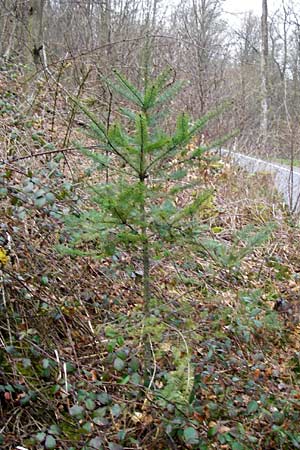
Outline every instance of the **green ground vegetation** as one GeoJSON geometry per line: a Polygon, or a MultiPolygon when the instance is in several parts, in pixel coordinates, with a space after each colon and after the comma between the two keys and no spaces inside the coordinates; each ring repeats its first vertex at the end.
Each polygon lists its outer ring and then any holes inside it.
{"type": "Polygon", "coordinates": [[[211,153],[188,143],[193,125],[182,115],[167,135],[157,134],[151,121],[136,108],[133,116],[125,102],[118,126],[98,130],[99,119],[77,101],[76,107],[81,121],[94,124],[92,136],[81,129],[72,131],[79,145],[62,152],[60,146],[65,136],[65,122],[58,118],[50,132],[51,111],[45,110],[47,90],[41,89],[36,101],[34,115],[24,111],[18,67],[0,73],[2,85],[8,86],[1,95],[1,138],[4,149],[0,164],[1,223],[0,238],[1,295],[0,316],[0,354],[1,448],[56,449],[146,449],[291,449],[300,447],[299,284],[300,231],[297,219],[291,217],[269,185],[268,176],[251,176],[222,162],[211,153]],[[141,191],[141,141],[148,143],[147,164],[160,170],[145,177],[147,188],[141,191]],[[145,227],[147,231],[149,258],[149,296],[145,297],[145,227]],[[178,146],[164,158],[164,151],[174,143],[178,146]],[[59,246],[72,249],[67,255],[56,251],[59,246]],[[147,222],[143,215],[143,205],[146,199],[147,222]],[[182,173],[182,160],[189,162],[182,173]]]}

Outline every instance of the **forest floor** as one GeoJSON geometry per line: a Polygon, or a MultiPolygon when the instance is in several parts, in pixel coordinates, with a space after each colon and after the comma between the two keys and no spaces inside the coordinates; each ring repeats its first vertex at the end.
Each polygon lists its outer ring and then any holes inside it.
{"type": "MultiPolygon", "coordinates": [[[[201,215],[200,219],[206,227],[206,236],[220,243],[220,254],[212,252],[211,259],[199,249],[185,254],[175,247],[169,249],[165,257],[151,261],[151,284],[154,295],[151,320],[145,323],[143,313],[140,259],[138,254],[124,253],[103,260],[63,256],[56,251],[56,245],[66,239],[59,215],[84,197],[86,174],[82,158],[74,151],[58,152],[60,148],[71,147],[68,126],[74,118],[62,96],[58,96],[55,115],[49,101],[49,92],[43,84],[30,106],[24,101],[22,79],[14,69],[0,73],[1,120],[0,125],[0,191],[1,197],[0,261],[1,273],[0,327],[0,444],[3,449],[160,449],[300,449],[300,279],[300,231],[298,218],[290,216],[279,197],[274,194],[269,175],[250,175],[213,157],[201,161],[190,175],[214,191],[214,200],[201,215]],[[150,339],[151,351],[150,384],[145,384],[144,351],[143,340],[145,329],[150,339]],[[259,245],[255,245],[257,233],[270,228],[269,237],[259,245]]],[[[71,138],[87,139],[82,131],[74,130],[71,138]]]]}

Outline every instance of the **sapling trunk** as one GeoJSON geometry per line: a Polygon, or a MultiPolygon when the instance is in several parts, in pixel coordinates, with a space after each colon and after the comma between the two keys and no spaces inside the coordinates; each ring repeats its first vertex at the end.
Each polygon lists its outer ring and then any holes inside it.
{"type": "Polygon", "coordinates": [[[149,316],[150,310],[150,295],[151,297],[150,288],[150,269],[149,246],[149,242],[146,232],[146,230],[143,231],[144,238],[142,246],[143,262],[143,291],[144,313],[146,318],[150,317],[149,316]]]}
{"type": "MultiPolygon", "coordinates": [[[[145,204],[143,204],[142,209],[142,219],[143,223],[142,230],[143,237],[142,248],[143,276],[143,298],[144,318],[146,322],[149,317],[150,313],[150,301],[151,297],[150,282],[150,263],[149,246],[149,242],[147,234],[147,228],[145,224],[146,215],[145,212],[145,204]]],[[[144,343],[144,372],[146,384],[148,377],[148,369],[151,364],[151,349],[149,339],[147,334],[144,343]]]]}
{"type": "MultiPolygon", "coordinates": [[[[143,278],[143,298],[144,318],[147,322],[150,312],[150,301],[151,297],[150,286],[150,267],[149,244],[147,225],[146,200],[145,192],[147,176],[145,172],[146,158],[143,137],[143,131],[141,134],[140,159],[139,175],[142,191],[142,198],[140,206],[141,216],[142,249],[143,278]]],[[[144,344],[144,369],[145,381],[147,384],[148,372],[151,362],[151,349],[148,337],[147,335],[144,344]]]]}

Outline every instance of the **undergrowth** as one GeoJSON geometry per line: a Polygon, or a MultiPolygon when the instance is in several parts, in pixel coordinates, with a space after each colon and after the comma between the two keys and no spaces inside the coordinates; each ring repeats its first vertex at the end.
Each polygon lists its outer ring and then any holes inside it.
{"type": "Polygon", "coordinates": [[[164,260],[153,261],[151,276],[153,293],[150,318],[143,322],[142,288],[139,261],[125,251],[99,262],[90,258],[61,257],[54,247],[67,239],[60,220],[61,214],[83,206],[84,171],[70,173],[68,166],[78,163],[78,156],[68,156],[68,165],[62,153],[16,161],[32,146],[33,134],[43,135],[43,142],[35,145],[33,153],[44,151],[46,143],[53,141],[46,129],[22,128],[21,148],[12,140],[12,109],[16,113],[21,108],[17,94],[7,94],[16,81],[8,73],[1,96],[3,101],[1,137],[5,150],[1,158],[1,223],[0,390],[1,409],[0,444],[2,449],[13,449],[19,446],[29,449],[186,449],[291,449],[300,447],[299,338],[297,324],[299,289],[299,228],[291,225],[279,199],[268,193],[268,179],[262,175],[250,176],[228,164],[209,157],[190,172],[215,192],[214,202],[204,220],[208,238],[218,242],[220,247],[211,249],[211,258],[203,251],[185,252],[175,246],[166,249],[164,260]],[[263,226],[276,222],[269,241],[246,252],[249,235],[241,240],[239,232],[263,226]],[[143,338],[146,326],[151,345],[151,383],[144,384],[143,338]],[[281,297],[290,303],[290,309],[281,314],[273,308],[281,297]],[[245,258],[237,265],[241,251],[245,258]]]}

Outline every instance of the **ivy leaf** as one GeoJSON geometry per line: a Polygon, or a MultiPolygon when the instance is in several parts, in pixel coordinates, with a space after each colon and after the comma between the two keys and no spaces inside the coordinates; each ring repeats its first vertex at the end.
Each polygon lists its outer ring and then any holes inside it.
{"type": "Polygon", "coordinates": [[[96,407],[96,406],[95,402],[91,399],[87,399],[85,402],[85,405],[87,409],[91,411],[95,409],[96,407]]]}
{"type": "Polygon", "coordinates": [[[98,425],[99,426],[104,427],[109,425],[109,423],[108,419],[100,417],[94,417],[92,420],[94,424],[98,425]]]}
{"type": "Polygon", "coordinates": [[[37,396],[36,392],[30,391],[29,390],[28,395],[26,395],[22,398],[20,400],[20,405],[22,406],[26,406],[28,405],[30,401],[32,401],[36,400],[37,396]]]}
{"type": "Polygon", "coordinates": [[[121,358],[117,357],[114,361],[114,368],[118,371],[122,371],[124,369],[125,365],[125,363],[121,358]]]}
{"type": "Polygon", "coordinates": [[[28,358],[23,358],[22,362],[23,366],[25,369],[31,367],[31,360],[28,358]]]}
{"type": "Polygon", "coordinates": [[[56,199],[55,195],[51,192],[48,192],[45,196],[46,202],[50,204],[54,203],[54,202],[56,199]]]}
{"type": "Polygon", "coordinates": [[[35,185],[31,182],[27,183],[23,188],[23,192],[28,193],[30,193],[34,191],[35,185]]]}
{"type": "Polygon", "coordinates": [[[58,425],[54,424],[52,425],[51,425],[48,431],[51,434],[55,435],[59,435],[61,432],[61,431],[58,425]]]}
{"type": "Polygon", "coordinates": [[[121,407],[117,404],[114,404],[111,409],[111,411],[112,415],[116,418],[119,417],[122,411],[121,407]]]}
{"type": "Polygon", "coordinates": [[[130,370],[131,368],[133,372],[138,372],[140,365],[140,363],[137,357],[132,357],[129,363],[130,370]]]}
{"type": "Polygon", "coordinates": [[[41,198],[45,196],[46,192],[44,189],[39,189],[35,194],[35,198],[37,199],[41,198]]]}
{"type": "Polygon", "coordinates": [[[257,411],[259,407],[258,403],[254,400],[252,401],[250,401],[247,406],[247,413],[250,414],[251,414],[257,411]]]}
{"type": "Polygon", "coordinates": [[[76,416],[81,416],[83,414],[84,410],[84,408],[83,407],[78,405],[73,405],[75,406],[72,406],[69,410],[70,415],[73,416],[78,417],[76,416]]]}
{"type": "Polygon", "coordinates": [[[102,438],[101,437],[98,437],[91,439],[88,444],[92,449],[101,450],[103,442],[102,438]]]}
{"type": "Polygon", "coordinates": [[[86,422],[86,423],[82,425],[82,430],[84,430],[84,432],[91,433],[92,429],[92,423],[90,422],[86,422]]]}
{"type": "Polygon", "coordinates": [[[43,369],[45,369],[49,368],[50,364],[50,360],[46,358],[45,357],[42,361],[42,365],[43,369]]]}
{"type": "Polygon", "coordinates": [[[74,365],[69,362],[67,362],[66,365],[66,370],[68,374],[70,373],[74,373],[76,371],[76,367],[74,365]]]}
{"type": "Polygon", "coordinates": [[[48,449],[55,449],[56,447],[56,439],[51,435],[47,435],[45,443],[45,448],[48,449]]]}
{"type": "Polygon", "coordinates": [[[37,198],[34,202],[34,205],[38,208],[42,208],[47,202],[47,201],[45,197],[41,197],[37,198]]]}
{"type": "Polygon", "coordinates": [[[215,426],[213,426],[209,428],[207,434],[208,437],[211,438],[217,434],[218,430],[219,429],[215,426]]]}
{"type": "Polygon", "coordinates": [[[0,198],[5,198],[7,196],[8,192],[9,191],[5,188],[1,187],[0,190],[0,198]]]}
{"type": "Polygon", "coordinates": [[[241,443],[237,442],[233,442],[231,445],[231,449],[234,450],[245,450],[245,448],[241,443]]]}
{"type": "Polygon", "coordinates": [[[131,376],[131,382],[136,385],[142,384],[141,383],[141,379],[140,375],[136,372],[134,372],[131,376]]]}
{"type": "Polygon", "coordinates": [[[42,442],[44,441],[46,437],[46,433],[44,432],[40,432],[36,434],[35,438],[38,442],[42,442]]]}
{"type": "Polygon", "coordinates": [[[199,435],[197,431],[192,427],[188,427],[184,429],[184,433],[183,434],[185,442],[190,445],[194,445],[199,443],[199,435]]]}
{"type": "Polygon", "coordinates": [[[105,405],[111,402],[111,398],[110,395],[105,392],[103,392],[97,395],[97,399],[101,404],[105,405]]]}
{"type": "Polygon", "coordinates": [[[123,450],[124,447],[118,444],[110,442],[108,445],[109,449],[110,450],[123,450]]]}

